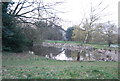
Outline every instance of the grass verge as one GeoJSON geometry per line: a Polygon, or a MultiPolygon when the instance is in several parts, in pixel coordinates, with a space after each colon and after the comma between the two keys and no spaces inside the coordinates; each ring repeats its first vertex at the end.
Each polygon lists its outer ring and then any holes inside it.
{"type": "Polygon", "coordinates": [[[7,53],[3,54],[2,61],[3,66],[2,71],[3,71],[2,76],[3,79],[118,79],[118,62],[78,62],[64,61],[60,61],[49,59],[43,57],[35,56],[37,55],[28,54],[27,52],[25,53],[16,53],[18,54],[12,53],[7,53]]]}

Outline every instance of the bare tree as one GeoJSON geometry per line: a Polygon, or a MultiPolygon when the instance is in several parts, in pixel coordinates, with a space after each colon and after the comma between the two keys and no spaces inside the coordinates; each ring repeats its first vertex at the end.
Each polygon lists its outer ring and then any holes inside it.
{"type": "MultiPolygon", "coordinates": [[[[85,43],[89,42],[90,33],[94,31],[95,31],[95,23],[100,20],[103,16],[102,13],[108,6],[108,4],[106,7],[102,8],[101,9],[102,3],[101,1],[98,5],[97,3],[97,6],[93,6],[92,2],[91,1],[90,12],[89,17],[86,17],[84,20],[84,22],[82,18],[83,23],[83,27],[86,31],[86,35],[84,40],[84,44],[85,43]]],[[[105,15],[104,14],[104,16],[105,16],[105,15]]]]}
{"type": "MultiPolygon", "coordinates": [[[[81,22],[80,21],[80,25],[84,24],[82,25],[84,26],[79,26],[82,27],[86,32],[85,39],[84,40],[82,46],[83,44],[83,48],[86,46],[84,44],[90,41],[88,40],[91,38],[91,34],[94,30],[95,32],[95,22],[96,24],[98,20],[99,21],[102,17],[103,16],[102,13],[108,6],[109,5],[105,6],[107,7],[101,8],[102,4],[102,0],[101,2],[96,5],[98,6],[93,6],[92,1],[90,4],[90,12],[88,17],[83,18],[81,22]],[[81,24],[81,23],[82,23],[82,24],[81,24]]],[[[83,50],[82,49],[78,55],[77,59],[78,58],[79,58],[80,53],[82,53],[83,50]]],[[[85,17],[85,14],[84,15],[85,17]]]]}
{"type": "Polygon", "coordinates": [[[49,21],[51,18],[52,20],[55,16],[55,12],[56,13],[58,12],[53,8],[59,4],[63,3],[62,2],[58,2],[50,3],[44,2],[44,0],[33,0],[29,2],[28,0],[20,0],[17,2],[13,2],[15,3],[9,6],[9,11],[8,13],[12,15],[14,17],[20,20],[19,22],[30,23],[34,23],[34,21],[35,21],[39,20],[38,21],[42,20],[46,21],[44,20],[49,21]]]}

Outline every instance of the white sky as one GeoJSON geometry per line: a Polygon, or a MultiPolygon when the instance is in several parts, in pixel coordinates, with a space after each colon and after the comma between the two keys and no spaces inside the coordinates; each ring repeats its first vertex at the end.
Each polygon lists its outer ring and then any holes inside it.
{"type": "MultiPolygon", "coordinates": [[[[69,12],[62,14],[62,13],[57,16],[61,17],[63,20],[67,21],[71,21],[69,22],[61,23],[63,24],[63,28],[66,29],[68,28],[66,27],[70,27],[74,25],[78,25],[81,21],[81,20],[84,16],[84,14],[85,12],[87,16],[88,14],[86,13],[89,13],[90,6],[90,2],[92,1],[93,6],[99,4],[102,0],[65,0],[66,3],[62,4],[64,5],[58,6],[62,8],[60,9],[64,11],[69,11],[69,12]]],[[[103,11],[102,15],[108,15],[103,17],[105,18],[101,19],[101,22],[104,22],[111,21],[117,25],[118,21],[118,4],[119,0],[103,0],[103,4],[102,3],[101,8],[103,8],[107,6],[108,4],[108,6],[104,12],[103,11]]]]}
{"type": "MultiPolygon", "coordinates": [[[[84,12],[86,15],[87,16],[88,16],[90,8],[90,2],[92,1],[93,6],[97,5],[98,4],[102,1],[103,3],[100,8],[103,8],[107,6],[108,4],[108,6],[105,11],[100,14],[104,15],[108,15],[106,16],[102,19],[101,20],[100,22],[104,22],[111,21],[117,25],[118,23],[118,3],[120,0],[61,0],[65,2],[64,3],[60,5],[55,8],[56,9],[60,11],[67,12],[65,13],[59,13],[56,15],[65,21],[67,22],[61,22],[62,25],[64,29],[67,29],[68,27],[72,27],[71,26],[80,24],[81,20],[84,16],[84,12]]],[[[60,0],[44,0],[43,1],[49,2],[58,1],[62,1],[60,0]]],[[[12,1],[16,1],[18,0],[14,0],[12,1]]],[[[99,12],[99,9],[98,10],[99,12]]]]}

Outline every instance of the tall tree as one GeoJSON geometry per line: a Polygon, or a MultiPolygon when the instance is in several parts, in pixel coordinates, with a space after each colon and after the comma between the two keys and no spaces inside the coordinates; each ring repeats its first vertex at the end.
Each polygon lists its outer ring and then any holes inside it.
{"type": "MultiPolygon", "coordinates": [[[[64,39],[62,31],[64,29],[60,28],[62,27],[51,23],[39,22],[36,23],[39,33],[38,31],[39,35],[40,36],[41,36],[43,40],[63,40],[64,39]],[[42,23],[42,24],[41,25],[41,23],[42,23]]],[[[39,39],[41,38],[39,37],[38,37],[39,39]]]]}
{"type": "Polygon", "coordinates": [[[22,51],[25,46],[27,46],[27,42],[28,42],[26,38],[19,27],[16,27],[16,20],[17,22],[16,18],[15,18],[10,14],[8,12],[8,6],[11,5],[12,5],[12,3],[6,2],[2,2],[2,24],[3,22],[2,27],[2,41],[3,39],[2,44],[3,44],[2,49],[5,51],[11,51],[18,52],[22,51]]]}
{"type": "Polygon", "coordinates": [[[45,3],[41,0],[34,0],[30,2],[27,1],[29,0],[19,0],[19,2],[11,2],[13,3],[6,2],[2,2],[2,18],[3,24],[2,29],[3,29],[2,31],[3,35],[2,33],[3,45],[3,50],[8,51],[23,51],[24,46],[29,45],[27,46],[32,46],[33,44],[33,40],[28,40],[26,36],[22,30],[21,26],[17,24],[20,23],[30,23],[34,25],[34,22],[37,21],[42,21],[42,20],[47,22],[54,18],[54,11],[55,13],[53,6],[54,6],[61,3],[61,2],[48,3],[44,4],[45,3]]]}
{"type": "Polygon", "coordinates": [[[19,2],[14,2],[14,3],[9,10],[9,13],[14,16],[14,17],[19,19],[20,20],[19,23],[21,22],[28,23],[34,23],[34,21],[42,21],[40,20],[44,21],[42,20],[46,21],[46,22],[51,20],[52,19],[56,18],[55,12],[56,14],[57,12],[54,8],[55,6],[62,3],[63,2],[59,2],[55,1],[57,2],[53,2],[49,3],[51,2],[48,3],[43,0],[30,0],[32,1],[24,0],[19,0],[19,2]]]}
{"type": "MultiPolygon", "coordinates": [[[[83,44],[84,46],[84,44],[89,42],[91,37],[91,33],[96,30],[95,29],[94,26],[95,28],[95,23],[101,19],[102,17],[102,13],[107,7],[108,6],[101,8],[102,2],[98,3],[97,6],[93,6],[92,1],[90,5],[92,6],[88,7],[89,9],[90,7],[90,14],[89,12],[88,16],[83,15],[86,17],[84,18],[83,18],[80,24],[80,25],[83,25],[79,27],[83,28],[86,32],[86,33],[83,44]],[[82,23],[83,24],[81,24],[81,23],[82,23]]],[[[81,52],[82,54],[82,49],[78,55],[78,58],[81,52]]]]}
{"type": "Polygon", "coordinates": [[[74,41],[78,41],[83,42],[86,34],[86,31],[80,28],[78,27],[80,26],[76,26],[76,28],[75,26],[72,34],[72,38],[74,41]]]}
{"type": "Polygon", "coordinates": [[[103,30],[104,24],[102,23],[96,23],[95,26],[95,31],[94,31],[91,33],[92,37],[90,42],[99,43],[97,44],[104,43],[105,43],[105,38],[104,40],[105,36],[103,32],[103,30]]]}
{"type": "Polygon", "coordinates": [[[106,40],[108,44],[109,48],[110,46],[113,42],[113,40],[117,40],[117,38],[116,39],[112,39],[118,36],[117,35],[117,26],[111,23],[110,22],[109,20],[108,23],[104,25],[103,31],[106,36],[106,40]]]}
{"type": "Polygon", "coordinates": [[[95,31],[95,25],[97,22],[98,21],[103,17],[102,11],[103,12],[107,7],[108,6],[101,8],[102,2],[98,3],[97,6],[93,6],[92,1],[91,3],[89,16],[84,19],[84,22],[82,19],[83,23],[83,27],[87,33],[86,32],[86,36],[84,40],[84,43],[86,43],[90,41],[91,35],[92,32],[95,31]]]}
{"type": "Polygon", "coordinates": [[[68,29],[67,27],[66,33],[66,37],[68,41],[72,41],[72,32],[73,34],[74,27],[69,27],[68,29]]]}

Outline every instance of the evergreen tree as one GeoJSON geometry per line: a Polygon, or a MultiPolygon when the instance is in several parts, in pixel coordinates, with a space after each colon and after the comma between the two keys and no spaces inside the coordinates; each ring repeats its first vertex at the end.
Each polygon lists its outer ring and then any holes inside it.
{"type": "Polygon", "coordinates": [[[74,27],[69,27],[66,31],[66,37],[68,41],[72,41],[72,32],[73,34],[74,27]]]}
{"type": "Polygon", "coordinates": [[[13,4],[9,2],[2,2],[2,50],[4,51],[19,52],[23,51],[29,44],[29,40],[27,40],[27,39],[23,33],[22,32],[21,28],[19,27],[17,27],[17,22],[16,24],[17,19],[12,15],[9,13],[8,12],[8,6],[13,4]]]}

